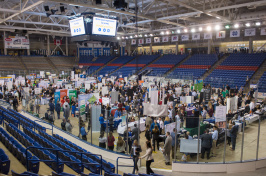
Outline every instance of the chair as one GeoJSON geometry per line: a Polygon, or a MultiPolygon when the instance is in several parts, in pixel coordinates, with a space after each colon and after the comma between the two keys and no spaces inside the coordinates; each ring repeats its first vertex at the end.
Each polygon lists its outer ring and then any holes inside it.
{"type": "Polygon", "coordinates": [[[19,174],[15,172],[16,171],[11,170],[12,174],[12,176],[30,176],[27,174],[23,174],[25,173],[19,174]]]}
{"type": "Polygon", "coordinates": [[[52,172],[52,176],[75,176],[75,175],[63,172],[59,174],[58,173],[52,172]]]}
{"type": "Polygon", "coordinates": [[[5,153],[1,155],[0,158],[0,169],[2,173],[7,175],[9,173],[10,165],[10,161],[7,155],[5,153]]]}

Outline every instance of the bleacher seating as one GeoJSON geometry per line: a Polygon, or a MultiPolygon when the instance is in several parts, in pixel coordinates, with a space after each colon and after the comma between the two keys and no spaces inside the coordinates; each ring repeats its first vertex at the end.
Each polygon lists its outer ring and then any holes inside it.
{"type": "Polygon", "coordinates": [[[75,64],[75,59],[74,57],[62,56],[52,56],[54,57],[49,57],[49,58],[53,63],[59,71],[63,71],[72,70],[72,69],[75,64]]]}
{"type": "Polygon", "coordinates": [[[195,79],[197,79],[201,77],[206,71],[208,69],[215,63],[218,59],[217,55],[213,54],[196,54],[192,56],[181,65],[168,75],[168,77],[177,76],[176,78],[180,78],[178,77],[180,74],[181,78],[184,74],[184,76],[189,75],[195,79]]]}
{"type": "Polygon", "coordinates": [[[165,55],[159,59],[155,62],[147,67],[143,72],[147,70],[151,70],[147,76],[153,76],[162,75],[168,71],[177,64],[187,57],[187,55],[165,55]]]}
{"type": "Polygon", "coordinates": [[[248,76],[249,80],[255,72],[266,58],[266,53],[246,54],[239,53],[237,54],[232,54],[226,58],[226,60],[213,71],[204,81],[206,84],[210,84],[214,87],[221,87],[224,85],[229,84],[229,86],[233,87],[237,86],[240,87],[245,85],[247,76],[248,76]]]}
{"type": "Polygon", "coordinates": [[[98,72],[98,75],[102,75],[105,76],[105,74],[108,74],[112,72],[121,66],[128,62],[134,58],[133,56],[122,56],[118,58],[111,63],[108,64],[108,65],[98,72]]]}
{"type": "Polygon", "coordinates": [[[266,83],[266,71],[265,71],[261,78],[259,80],[258,91],[261,92],[266,92],[266,85],[265,87],[266,83]]]}
{"type": "Polygon", "coordinates": [[[16,173],[15,171],[11,170],[12,174],[12,176],[37,176],[39,175],[31,172],[24,172],[20,174],[16,173]]]}
{"type": "Polygon", "coordinates": [[[6,175],[8,174],[10,167],[10,161],[8,157],[2,148],[1,150],[0,148],[0,172],[6,175]]]}
{"type": "Polygon", "coordinates": [[[2,66],[0,69],[0,71],[5,70],[9,71],[22,70],[20,62],[19,62],[17,57],[9,56],[1,56],[0,59],[0,63],[2,66]]]}
{"type": "Polygon", "coordinates": [[[21,58],[25,65],[26,65],[27,69],[32,70],[50,70],[51,68],[49,64],[46,59],[42,56],[28,57],[24,57],[26,56],[22,57],[21,58]]]}
{"type": "Polygon", "coordinates": [[[123,67],[116,71],[117,72],[112,73],[112,75],[122,75],[122,77],[125,77],[133,74],[137,71],[144,67],[148,64],[160,56],[158,55],[142,55],[140,56],[139,56],[135,59],[131,61],[131,62],[127,64],[123,67]]]}
{"type": "Polygon", "coordinates": [[[91,56],[82,56],[79,61],[79,65],[88,66],[90,67],[88,68],[90,73],[94,72],[114,58],[114,56],[102,56],[98,57],[94,62],[94,58],[91,56]]]}

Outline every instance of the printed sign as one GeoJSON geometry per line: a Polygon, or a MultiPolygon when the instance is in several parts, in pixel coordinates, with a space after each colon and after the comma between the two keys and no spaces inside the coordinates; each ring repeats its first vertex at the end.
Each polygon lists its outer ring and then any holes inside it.
{"type": "Polygon", "coordinates": [[[226,106],[216,106],[215,115],[215,122],[221,122],[226,121],[226,112],[227,114],[226,110],[226,106]]]}
{"type": "Polygon", "coordinates": [[[149,44],[151,43],[151,38],[146,38],[146,43],[149,44]]]}
{"type": "Polygon", "coordinates": [[[172,42],[178,41],[178,36],[176,35],[171,37],[172,42]]]}
{"type": "Polygon", "coordinates": [[[230,37],[240,37],[240,30],[231,30],[230,33],[230,37]]]}
{"type": "Polygon", "coordinates": [[[136,39],[132,39],[131,42],[132,45],[136,45],[136,39]]]}
{"type": "Polygon", "coordinates": [[[204,33],[204,39],[212,39],[212,33],[210,32],[208,33],[204,33]]]}
{"type": "Polygon", "coordinates": [[[141,45],[144,44],[144,39],[139,39],[138,41],[140,42],[137,44],[141,45]]]}
{"type": "Polygon", "coordinates": [[[189,39],[189,34],[185,34],[187,35],[181,35],[181,40],[184,41],[188,41],[189,39]]]}
{"type": "Polygon", "coordinates": [[[200,38],[200,33],[192,33],[192,40],[199,40],[200,38]]]}
{"type": "Polygon", "coordinates": [[[164,36],[163,38],[162,36],[162,42],[168,42],[169,41],[169,37],[168,36],[164,36]]]}
{"type": "Polygon", "coordinates": [[[224,31],[220,31],[216,33],[216,38],[225,38],[225,36],[226,32],[224,31]]]}
{"type": "Polygon", "coordinates": [[[158,37],[154,37],[154,43],[160,43],[160,38],[158,37]]]}
{"type": "Polygon", "coordinates": [[[261,35],[266,35],[266,27],[262,27],[261,30],[261,35]]]}
{"type": "Polygon", "coordinates": [[[245,36],[255,36],[256,32],[256,29],[255,28],[251,28],[249,29],[245,29],[245,36]]]}
{"type": "Polygon", "coordinates": [[[28,49],[30,48],[29,44],[29,40],[27,39],[26,38],[26,37],[10,36],[9,38],[5,38],[5,48],[12,49],[28,49]]]}

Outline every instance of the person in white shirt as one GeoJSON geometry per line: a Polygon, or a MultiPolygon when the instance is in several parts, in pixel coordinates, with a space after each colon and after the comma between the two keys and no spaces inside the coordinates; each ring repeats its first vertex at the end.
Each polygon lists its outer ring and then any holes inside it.
{"type": "Polygon", "coordinates": [[[196,97],[197,95],[196,91],[195,90],[192,92],[192,96],[196,97]]]}
{"type": "Polygon", "coordinates": [[[164,123],[161,118],[160,116],[158,121],[157,119],[157,122],[160,126],[160,133],[163,134],[164,134],[164,123]]]}
{"type": "Polygon", "coordinates": [[[201,114],[203,119],[206,119],[207,112],[205,107],[203,107],[203,110],[201,114]]]}
{"type": "Polygon", "coordinates": [[[254,100],[253,99],[249,105],[250,107],[251,112],[255,107],[254,100]]]}
{"type": "Polygon", "coordinates": [[[216,150],[218,147],[217,146],[218,134],[218,130],[217,126],[214,126],[213,129],[214,131],[212,135],[213,142],[212,145],[212,153],[215,158],[216,155],[216,150]]]}

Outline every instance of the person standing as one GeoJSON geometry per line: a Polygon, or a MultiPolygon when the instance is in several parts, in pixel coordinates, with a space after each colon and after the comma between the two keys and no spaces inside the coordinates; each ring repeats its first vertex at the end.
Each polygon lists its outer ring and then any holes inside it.
{"type": "Polygon", "coordinates": [[[163,154],[165,159],[165,163],[166,165],[170,165],[170,154],[172,147],[172,138],[169,131],[168,133],[167,131],[166,136],[166,138],[163,150],[163,154]]]}
{"type": "Polygon", "coordinates": [[[67,120],[63,119],[61,125],[62,130],[66,131],[66,121],[67,120]]]}
{"type": "Polygon", "coordinates": [[[175,153],[175,144],[176,146],[176,150],[177,152],[178,144],[178,136],[174,135],[176,134],[176,127],[175,129],[174,127],[173,132],[171,132],[172,142],[172,159],[174,160],[176,158],[175,153]]]}
{"type": "Polygon", "coordinates": [[[151,132],[149,126],[150,125],[147,125],[145,131],[145,136],[147,141],[151,141],[151,132]]]}
{"type": "Polygon", "coordinates": [[[118,139],[116,147],[116,152],[123,153],[125,153],[125,146],[126,148],[125,141],[121,138],[123,137],[119,136],[118,139]]]}
{"type": "Polygon", "coordinates": [[[213,140],[212,145],[212,151],[213,157],[216,157],[216,149],[219,147],[217,147],[218,133],[218,128],[219,127],[215,126],[213,128],[214,131],[212,135],[212,142],[213,140]]]}
{"type": "Polygon", "coordinates": [[[204,133],[201,137],[202,142],[201,147],[201,158],[204,159],[205,152],[207,152],[207,159],[210,159],[210,153],[212,142],[212,136],[213,135],[209,134],[209,129],[207,129],[205,135],[204,133]]]}
{"type": "Polygon", "coordinates": [[[233,125],[230,131],[229,130],[232,144],[232,147],[230,147],[230,150],[233,151],[235,150],[236,141],[238,130],[238,125],[235,125],[235,122],[232,123],[233,125]]]}
{"type": "Polygon", "coordinates": [[[40,112],[40,98],[37,96],[35,100],[35,102],[36,114],[39,114],[40,112]]]}
{"type": "Polygon", "coordinates": [[[113,151],[114,147],[114,143],[115,139],[112,132],[109,132],[108,141],[108,149],[112,151],[113,151]]]}
{"type": "Polygon", "coordinates": [[[100,132],[99,143],[99,147],[106,149],[106,145],[107,139],[104,135],[104,132],[102,131],[100,132]]]}
{"type": "Polygon", "coordinates": [[[15,98],[13,100],[13,109],[18,112],[18,105],[19,105],[16,95],[15,98]]]}
{"type": "Polygon", "coordinates": [[[154,126],[156,127],[152,130],[152,136],[153,144],[154,154],[155,152],[155,142],[157,142],[157,148],[159,151],[159,138],[160,132],[158,126],[154,126]]]}
{"type": "Polygon", "coordinates": [[[56,104],[55,111],[56,109],[58,119],[60,119],[60,115],[61,107],[59,100],[58,100],[56,104]]]}
{"type": "Polygon", "coordinates": [[[131,154],[130,157],[133,157],[134,167],[132,174],[135,174],[135,170],[137,175],[139,170],[138,167],[138,162],[140,154],[141,151],[142,153],[141,147],[142,146],[138,145],[138,141],[136,140],[134,140],[131,150],[131,154]]]}
{"type": "Polygon", "coordinates": [[[105,131],[104,123],[104,119],[103,114],[100,114],[99,120],[100,122],[101,127],[100,131],[103,132],[105,131]]]}
{"type": "Polygon", "coordinates": [[[49,106],[49,110],[51,114],[54,114],[55,107],[54,103],[50,100],[49,106]]]}
{"type": "Polygon", "coordinates": [[[65,105],[64,103],[64,116],[66,120],[68,120],[70,112],[70,108],[67,102],[65,105]]]}
{"type": "Polygon", "coordinates": [[[139,128],[138,128],[136,123],[135,122],[134,127],[132,131],[132,141],[137,140],[138,142],[139,138],[139,128]]]}
{"type": "Polygon", "coordinates": [[[152,173],[154,173],[150,166],[151,166],[151,163],[155,161],[154,160],[152,154],[152,147],[150,141],[146,141],[146,154],[138,158],[141,159],[146,158],[146,174],[150,174],[149,175],[152,173]]]}
{"type": "Polygon", "coordinates": [[[66,123],[66,131],[70,133],[72,133],[73,125],[71,124],[69,118],[66,123]]]}
{"type": "Polygon", "coordinates": [[[85,124],[82,124],[82,126],[80,130],[80,134],[82,135],[82,139],[86,141],[87,141],[87,134],[85,128],[85,124]]]}

